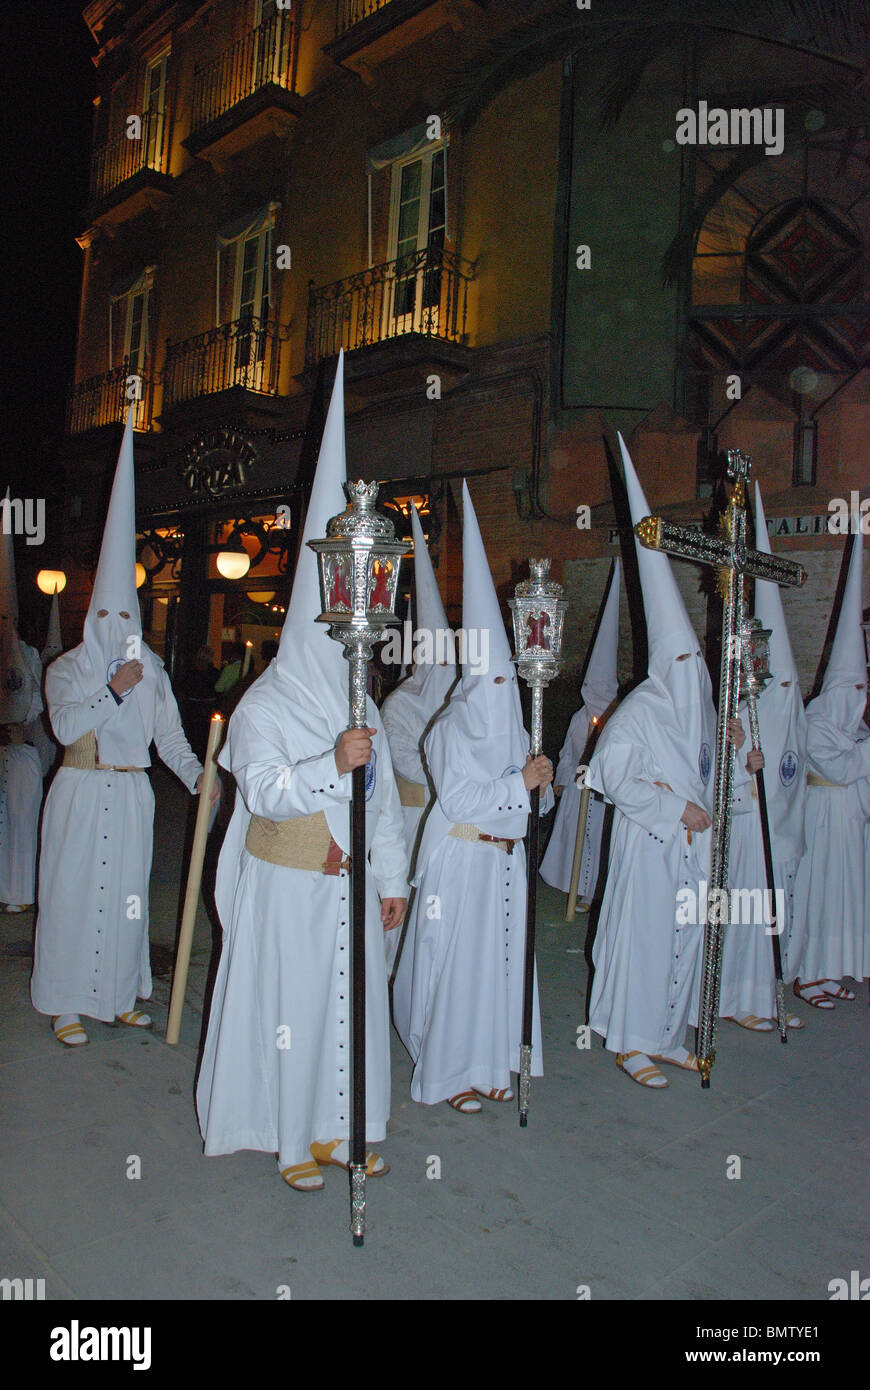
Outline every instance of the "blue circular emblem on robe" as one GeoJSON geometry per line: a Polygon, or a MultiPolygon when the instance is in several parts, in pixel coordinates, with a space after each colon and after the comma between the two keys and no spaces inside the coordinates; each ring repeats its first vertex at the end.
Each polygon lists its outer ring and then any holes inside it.
{"type": "Polygon", "coordinates": [[[698,763],[701,778],[705,785],[709,779],[711,767],[711,752],[710,745],[704,741],[701,746],[698,763]]]}
{"type": "Polygon", "coordinates": [[[797,773],[799,764],[795,750],[788,749],[784,753],[780,763],[779,771],[780,781],[784,787],[789,787],[794,780],[797,773]]]}
{"type": "Polygon", "coordinates": [[[375,748],[372,746],[370,760],[365,766],[365,800],[368,802],[373,794],[376,786],[376,768],[377,756],[375,748]]]}
{"type": "Polygon", "coordinates": [[[506,777],[514,773],[521,772],[521,769],[513,765],[509,765],[502,773],[502,777],[506,777]]]}
{"type": "MultiPolygon", "coordinates": [[[[109,665],[107,672],[107,678],[106,683],[110,684],[115,673],[126,663],[124,659],[119,657],[114,659],[109,665]]],[[[121,694],[119,698],[124,701],[131,693],[134,687],[130,687],[129,689],[121,694]]]]}

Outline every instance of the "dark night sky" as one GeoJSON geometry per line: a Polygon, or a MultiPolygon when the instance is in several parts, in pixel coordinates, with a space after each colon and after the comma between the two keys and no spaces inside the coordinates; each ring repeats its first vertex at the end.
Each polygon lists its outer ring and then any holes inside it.
{"type": "Polygon", "coordinates": [[[49,3],[3,4],[0,22],[3,62],[3,175],[7,302],[2,373],[7,451],[0,472],[0,483],[12,482],[13,495],[39,495],[38,484],[50,482],[62,436],[65,391],[72,377],[83,252],[73,238],[85,228],[92,102],[96,77],[90,56],[97,51],[75,0],[53,0],[49,3]]]}

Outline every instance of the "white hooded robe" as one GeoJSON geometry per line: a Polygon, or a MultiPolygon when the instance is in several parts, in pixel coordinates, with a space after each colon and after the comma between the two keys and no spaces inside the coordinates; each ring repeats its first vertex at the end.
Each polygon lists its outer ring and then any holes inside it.
{"type": "MultiPolygon", "coordinates": [[[[603,728],[590,763],[588,783],[615,805],[608,874],[593,950],[594,974],[589,1013],[590,1026],[604,1038],[606,1049],[619,1053],[638,1051],[653,1056],[683,1046],[686,1025],[696,1019],[704,914],[696,911],[694,922],[678,912],[678,892],[687,889],[700,897],[700,883],[710,877],[711,830],[688,833],[680,818],[689,799],[711,812],[713,753],[716,727],[709,676],[666,555],[636,546],[647,624],[649,652],[649,677],[625,698],[603,728]]],[[[649,511],[630,459],[620,436],[632,522],[636,524],[649,511]]]]}
{"type": "MultiPolygon", "coordinates": [[[[44,807],[39,875],[39,900],[31,994],[34,1008],[49,1015],[77,1013],[107,1021],[134,1008],[137,996],[148,998],[151,992],[148,928],[154,797],[146,771],[101,771],[61,765],[54,778],[44,807]]],[[[161,759],[192,793],[202,769],[182,730],[177,705],[161,660],[143,644],[135,586],[135,511],[133,485],[132,418],[128,418],[115,477],[83,643],[50,663],[44,683],[52,728],[59,743],[66,747],[93,730],[100,762],[118,767],[148,768],[152,740],[161,759]],[[143,678],[119,702],[107,685],[116,669],[134,654],[144,666],[143,678]]]]}
{"type": "MultiPolygon", "coordinates": [[[[523,727],[517,682],[483,546],[467,487],[463,484],[463,627],[488,629],[490,657],[487,674],[465,674],[425,740],[423,750],[438,799],[427,817],[417,857],[416,893],[393,991],[394,1019],[398,1033],[415,1063],[411,1086],[412,1099],[431,1105],[469,1089],[506,1089],[520,1064],[527,877],[523,843],[531,803],[521,775],[530,747],[523,727]],[[510,853],[489,843],[452,837],[451,826],[471,823],[488,835],[518,840],[510,853]]],[[[535,982],[532,1041],[532,1075],[542,1075],[540,1016],[535,982]]],[[[552,803],[552,792],[540,798],[542,815],[552,803]]]]}
{"type": "MultiPolygon", "coordinates": [[[[350,850],[352,775],[338,773],[333,746],[348,724],[348,667],[339,645],[316,620],[320,610],[316,560],[306,541],[325,534],[327,520],[344,509],[345,454],[342,362],[340,358],[278,656],[241,699],[232,716],[220,763],[231,769],[237,784],[235,807],[219,858],[215,896],[223,930],[223,943],[195,1100],[206,1156],[251,1149],[278,1154],[281,1168],[305,1162],[312,1142],[349,1137],[352,1096],[350,1061],[350,877],[345,869],[335,876],[273,864],[251,854],[244,843],[252,814],[277,822],[324,811],[331,834],[346,856],[350,850]]],[[[390,1099],[389,1013],[379,897],[407,897],[407,854],[402,817],[386,737],[375,704],[368,700],[368,724],[375,729],[372,758],[366,769],[366,836],[369,855],[366,876],[366,1141],[379,1142],[385,1135],[390,1099]]]]}
{"type": "Polygon", "coordinates": [[[799,865],[795,893],[794,925],[789,950],[789,970],[803,982],[850,977],[861,981],[870,974],[870,915],[867,910],[870,895],[866,829],[870,812],[870,731],[864,719],[867,695],[867,672],[862,633],[862,562],[863,538],[859,526],[854,538],[837,630],[820,694],[807,705],[807,747],[812,772],[830,785],[808,785],[806,811],[806,853],[799,865]]]}
{"type": "MultiPolygon", "coordinates": [[[[572,716],[559,757],[553,784],[563,788],[559,799],[552,833],[540,866],[540,874],[545,882],[565,893],[569,891],[577,831],[581,794],[575,780],[578,767],[583,761],[590,735],[595,733],[600,721],[617,696],[618,687],[616,663],[618,642],[619,586],[619,561],[614,568],[601,620],[581,687],[583,706],[572,716]]],[[[605,815],[605,803],[598,795],[589,797],[587,821],[577,891],[580,900],[592,901],[599,878],[601,845],[605,815]]]]}

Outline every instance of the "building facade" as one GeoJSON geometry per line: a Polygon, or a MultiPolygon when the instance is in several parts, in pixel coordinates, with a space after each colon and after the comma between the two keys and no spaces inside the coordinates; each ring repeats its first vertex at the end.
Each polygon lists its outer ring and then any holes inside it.
{"type": "MultiPolygon", "coordinates": [[[[143,624],[178,679],[201,644],[259,643],[278,633],[336,354],[345,349],[349,473],[377,480],[401,528],[413,497],[420,505],[452,621],[461,617],[459,487],[468,478],[500,591],[507,596],[533,554],[549,554],[573,604],[566,632],[567,670],[552,703],[562,725],[577,701],[578,677],[613,556],[626,553],[628,593],[637,593],[617,467],[616,429],[623,430],[653,507],[700,525],[712,514],[722,451],[737,446],[752,455],[776,547],[806,565],[808,584],[785,598],[805,690],[814,682],[845,544],[827,528],[831,498],[869,494],[870,324],[868,274],[870,168],[861,8],[840,7],[823,33],[816,8],[771,4],[750,30],[718,7],[663,5],[653,25],[624,0],[538,0],[175,0],[90,0],[83,13],[95,41],[96,88],[90,201],[79,240],[84,257],[76,374],[68,402],[64,513],[52,560],[70,575],[63,617],[70,641],[81,629],[124,410],[134,404],[143,624]],[[217,555],[244,549],[251,566],[240,580],[219,573],[217,555]],[[748,113],[717,128],[712,113],[748,113]]],[[[716,633],[716,598],[695,569],[681,566],[679,578],[700,633],[716,633]]],[[[622,677],[644,669],[643,641],[623,609],[622,677]]]]}

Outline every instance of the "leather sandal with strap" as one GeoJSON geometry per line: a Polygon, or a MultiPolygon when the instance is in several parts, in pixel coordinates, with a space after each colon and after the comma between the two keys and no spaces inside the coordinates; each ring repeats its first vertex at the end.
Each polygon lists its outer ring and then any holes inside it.
{"type": "Polygon", "coordinates": [[[153,1022],[150,1016],[142,1011],[134,1009],[116,1017],[116,1021],[131,1027],[149,1029],[153,1026],[153,1022]]]}
{"type": "Polygon", "coordinates": [[[856,996],[854,992],[840,982],[835,980],[825,979],[818,982],[830,998],[847,1002],[853,1002],[856,996]],[[829,985],[834,988],[824,988],[829,985]]]}
{"type": "Polygon", "coordinates": [[[479,1088],[474,1088],[476,1094],[482,1096],[486,1099],[496,1102],[508,1102],[514,1100],[514,1092],[511,1087],[498,1089],[495,1088],[485,1091],[479,1088]]]}
{"type": "Polygon", "coordinates": [[[768,1033],[774,1031],[776,1025],[772,1019],[757,1016],[753,1014],[748,1014],[740,1017],[734,1016],[722,1016],[728,1021],[732,1021],[739,1026],[749,1031],[768,1033]]]}
{"type": "Polygon", "coordinates": [[[479,1100],[473,1091],[465,1091],[447,1099],[447,1103],[455,1110],[461,1113],[478,1113],[482,1110],[482,1106],[479,1100]]]}
{"type": "Polygon", "coordinates": [[[664,1054],[653,1054],[652,1061],[662,1063],[693,1072],[699,1072],[700,1068],[697,1056],[683,1047],[678,1050],[685,1055],[679,1056],[664,1054]]]}
{"type": "Polygon", "coordinates": [[[280,1174],[283,1180],[295,1190],[303,1192],[314,1192],[322,1190],[325,1185],[321,1169],[317,1162],[312,1160],[280,1169],[280,1174]]]}
{"type": "MultiPolygon", "coordinates": [[[[323,1142],[315,1141],[309,1146],[312,1156],[316,1163],[322,1166],[337,1166],[349,1172],[350,1164],[349,1160],[343,1160],[333,1156],[336,1150],[343,1144],[347,1144],[346,1140],[336,1139],[331,1141],[323,1142]]],[[[390,1167],[375,1151],[366,1150],[366,1177],[381,1177],[390,1171],[390,1167]]]]}
{"type": "Polygon", "coordinates": [[[88,1043],[89,1039],[79,1019],[57,1028],[58,1015],[51,1018],[51,1025],[57,1040],[68,1047],[79,1047],[88,1043]]]}
{"type": "Polygon", "coordinates": [[[820,986],[827,981],[818,980],[806,982],[801,982],[796,979],[793,985],[793,991],[796,997],[800,998],[814,1007],[826,1011],[833,1010],[835,1006],[825,990],[820,986]]]}
{"type": "Polygon", "coordinates": [[[633,1080],[644,1087],[654,1089],[664,1089],[670,1084],[656,1065],[648,1060],[646,1065],[639,1065],[633,1068],[625,1065],[630,1059],[646,1057],[642,1052],[636,1050],[625,1054],[616,1054],[616,1066],[633,1080]]]}

